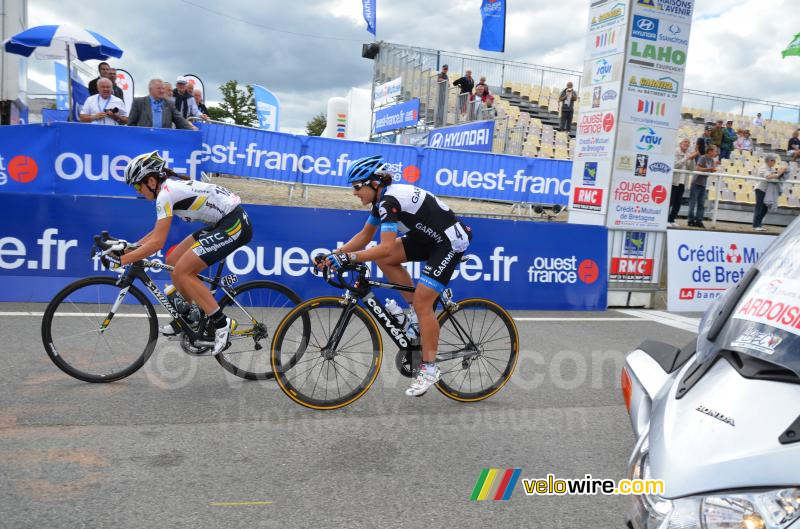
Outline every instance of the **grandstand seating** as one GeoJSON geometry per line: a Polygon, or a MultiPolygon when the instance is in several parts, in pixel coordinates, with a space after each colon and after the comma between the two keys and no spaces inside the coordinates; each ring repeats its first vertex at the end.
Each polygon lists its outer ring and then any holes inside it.
{"type": "MultiPolygon", "coordinates": [[[[557,131],[560,87],[541,86],[508,81],[502,87],[491,87],[500,118],[496,120],[493,151],[524,156],[570,160],[574,152],[574,128],[579,112],[573,116],[573,130],[569,133],[557,131]]],[[[752,126],[752,117],[693,108],[684,107],[677,136],[689,138],[692,142],[701,135],[705,124],[721,120],[733,120],[735,129],[750,129],[754,152],[734,150],[730,159],[720,162],[722,171],[731,175],[752,176],[763,162],[763,155],[770,152],[778,153],[782,158],[779,167],[788,165],[785,150],[789,137],[799,124],[766,119],[764,128],[752,126]]],[[[404,99],[420,98],[422,118],[432,126],[438,95],[437,72],[430,69],[414,71],[409,82],[404,82],[404,99]]],[[[709,197],[712,201],[719,195],[720,201],[735,204],[750,205],[755,203],[755,182],[728,176],[721,178],[718,184],[711,178],[709,186],[709,197]]],[[[791,162],[779,205],[785,207],[800,208],[800,165],[791,162]]],[[[445,123],[452,124],[466,120],[458,102],[458,88],[448,84],[448,105],[445,123]]],[[[401,74],[400,69],[390,68],[380,74],[381,80],[388,80],[401,74]]],[[[457,79],[461,74],[451,70],[450,79],[457,79]]]]}

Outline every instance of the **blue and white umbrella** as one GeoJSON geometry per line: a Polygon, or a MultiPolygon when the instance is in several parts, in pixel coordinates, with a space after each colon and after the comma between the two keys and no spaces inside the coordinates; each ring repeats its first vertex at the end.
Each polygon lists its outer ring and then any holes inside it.
{"type": "MultiPolygon", "coordinates": [[[[103,60],[111,57],[118,58],[122,57],[123,51],[107,38],[95,32],[69,25],[47,25],[32,27],[4,41],[4,48],[6,52],[29,57],[33,54],[36,59],[67,59],[67,71],[71,73],[71,61],[73,57],[83,61],[91,59],[103,60]]],[[[71,83],[68,83],[70,105],[72,100],[71,83]]]]}
{"type": "Polygon", "coordinates": [[[5,51],[11,53],[28,57],[32,55],[38,59],[70,59],[74,57],[82,61],[93,59],[103,60],[111,57],[120,58],[123,52],[119,47],[105,37],[95,32],[65,24],[66,25],[46,25],[33,27],[13,36],[4,42],[5,51]]]}

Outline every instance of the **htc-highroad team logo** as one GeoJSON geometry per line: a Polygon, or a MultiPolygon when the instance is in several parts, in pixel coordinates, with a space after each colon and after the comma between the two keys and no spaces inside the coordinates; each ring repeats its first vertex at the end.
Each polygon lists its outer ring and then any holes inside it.
{"type": "Polygon", "coordinates": [[[483,469],[478,479],[469,500],[509,500],[521,474],[521,469],[483,469]]]}

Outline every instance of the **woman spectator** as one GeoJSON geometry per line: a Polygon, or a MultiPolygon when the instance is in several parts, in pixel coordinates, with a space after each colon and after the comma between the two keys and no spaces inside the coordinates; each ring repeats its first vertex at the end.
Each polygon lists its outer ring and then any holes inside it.
{"type": "Polygon", "coordinates": [[[469,99],[470,103],[470,115],[469,119],[472,120],[481,115],[481,112],[486,102],[491,96],[487,94],[485,85],[480,85],[480,84],[475,87],[474,93],[470,95],[469,99]]]}
{"type": "Polygon", "coordinates": [[[750,138],[750,131],[745,129],[738,131],[738,138],[734,145],[735,148],[744,151],[748,151],[752,152],[752,141],[750,138]]]}
{"type": "Polygon", "coordinates": [[[778,159],[776,154],[771,153],[765,155],[765,163],[758,170],[756,176],[765,179],[759,182],[755,190],[756,198],[756,204],[754,212],[753,227],[755,231],[768,231],[762,225],[764,218],[769,210],[776,207],[781,191],[781,182],[783,179],[786,168],[777,169],[775,166],[778,159]]]}

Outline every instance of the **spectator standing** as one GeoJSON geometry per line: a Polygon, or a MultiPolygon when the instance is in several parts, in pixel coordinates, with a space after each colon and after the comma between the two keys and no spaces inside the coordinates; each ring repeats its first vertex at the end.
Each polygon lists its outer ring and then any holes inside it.
{"type": "Polygon", "coordinates": [[[193,97],[196,103],[196,107],[200,113],[198,117],[204,120],[209,120],[208,111],[206,106],[203,101],[202,95],[202,91],[199,89],[193,89],[193,97]]]}
{"type": "Polygon", "coordinates": [[[745,129],[739,131],[739,136],[737,140],[734,144],[734,147],[743,151],[748,151],[752,152],[752,141],[750,137],[750,131],[745,129]]]}
{"type": "Polygon", "coordinates": [[[722,120],[718,120],[715,125],[712,129],[710,133],[711,143],[717,147],[717,152],[719,152],[722,146],[722,142],[724,134],[723,124],[722,120]]]}
{"type": "Polygon", "coordinates": [[[121,88],[116,84],[117,76],[117,71],[114,67],[109,67],[108,72],[108,79],[112,82],[113,94],[120,99],[124,99],[124,94],[121,88]]]}
{"type": "Polygon", "coordinates": [[[82,107],[79,116],[80,122],[102,125],[125,125],[127,122],[127,114],[123,100],[117,97],[113,94],[112,83],[108,78],[100,78],[96,84],[98,93],[87,98],[82,107]]]}
{"type": "Polygon", "coordinates": [[[757,116],[753,119],[752,124],[755,127],[759,127],[763,128],[764,126],[764,121],[761,113],[757,113],[757,116]]]}
{"type": "Polygon", "coordinates": [[[733,121],[728,119],[726,126],[723,130],[723,134],[720,152],[720,158],[725,159],[729,159],[732,151],[734,142],[737,140],[737,136],[736,132],[733,128],[733,121]]]}
{"type": "Polygon", "coordinates": [[[781,191],[781,181],[783,180],[786,168],[776,169],[777,155],[773,153],[765,154],[765,163],[758,169],[757,176],[766,179],[758,183],[755,190],[756,200],[756,204],[754,212],[753,227],[754,231],[768,231],[762,226],[763,220],[769,210],[777,206],[778,201],[781,191]]]}
{"type": "Polygon", "coordinates": [[[110,68],[109,64],[106,62],[100,62],[98,65],[98,71],[99,75],[95,78],[90,81],[87,87],[90,95],[94,95],[98,93],[97,82],[102,78],[108,78],[108,72],[110,68]]]}
{"type": "Polygon", "coordinates": [[[800,156],[800,129],[793,131],[792,137],[788,141],[787,149],[787,153],[790,157],[791,161],[796,161],[800,156]]]}
{"type": "Polygon", "coordinates": [[[453,83],[453,85],[459,87],[460,93],[458,96],[462,115],[467,110],[467,99],[472,92],[475,84],[471,70],[466,70],[465,75],[457,79],[453,83]]]}
{"type": "MultiPolygon", "coordinates": [[[[688,217],[688,226],[692,227],[705,228],[703,223],[707,180],[707,174],[694,175],[690,189],[690,193],[688,217]]],[[[704,173],[713,173],[717,171],[717,164],[715,157],[718,151],[716,145],[711,144],[707,147],[706,154],[699,157],[695,170],[704,173]]]]}
{"type": "Polygon", "coordinates": [[[707,125],[704,129],[702,136],[698,137],[696,141],[695,149],[698,153],[701,156],[705,155],[707,148],[711,143],[711,136],[710,138],[711,131],[711,127],[707,125]]]}
{"type": "Polygon", "coordinates": [[[175,103],[175,99],[173,96],[173,88],[170,82],[163,82],[164,94],[164,99],[168,101],[174,105],[175,103]]]}
{"type": "Polygon", "coordinates": [[[672,227],[678,227],[676,221],[680,208],[685,189],[685,183],[688,176],[684,173],[679,173],[678,170],[689,171],[693,171],[695,167],[695,161],[699,153],[696,151],[689,152],[690,140],[687,138],[683,138],[676,149],[673,176],[670,199],[670,207],[668,217],[668,224],[672,227]]]}
{"type": "Polygon", "coordinates": [[[449,68],[447,64],[444,64],[437,76],[437,100],[435,120],[435,126],[441,126],[445,123],[446,111],[446,100],[448,85],[448,74],[449,68]]]}
{"type": "Polygon", "coordinates": [[[461,94],[469,93],[471,94],[475,85],[471,70],[466,70],[465,75],[459,78],[453,82],[453,85],[459,87],[461,94]]]}
{"type": "Polygon", "coordinates": [[[487,94],[491,95],[491,93],[488,85],[486,81],[486,77],[482,75],[479,79],[479,81],[476,86],[479,85],[483,85],[485,88],[486,95],[487,94]]]}
{"type": "Polygon", "coordinates": [[[574,108],[574,104],[577,99],[577,95],[573,88],[573,82],[567,82],[566,87],[560,94],[559,99],[561,110],[561,115],[559,125],[560,130],[569,132],[571,129],[571,125],[573,117],[574,108]]]}
{"type": "Polygon", "coordinates": [[[175,106],[164,98],[164,83],[159,79],[151,79],[148,85],[149,95],[143,97],[135,98],[132,105],[128,121],[128,126],[134,126],[160,128],[174,128],[197,130],[194,126],[187,122],[175,108],[175,106]]]}
{"type": "Polygon", "coordinates": [[[475,90],[474,94],[469,94],[470,108],[470,119],[474,119],[480,116],[487,100],[493,97],[487,94],[483,85],[478,85],[475,90]]]}
{"type": "Polygon", "coordinates": [[[199,111],[197,110],[195,101],[192,92],[188,90],[188,81],[184,78],[178,78],[176,82],[176,87],[173,92],[174,101],[175,107],[185,119],[192,116],[199,116],[199,111]]]}

